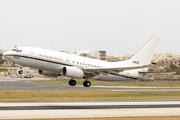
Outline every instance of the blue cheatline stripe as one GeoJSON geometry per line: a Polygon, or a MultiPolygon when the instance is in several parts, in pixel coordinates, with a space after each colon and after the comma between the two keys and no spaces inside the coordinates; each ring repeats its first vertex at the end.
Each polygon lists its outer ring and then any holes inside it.
{"type": "MultiPolygon", "coordinates": [[[[50,61],[51,60],[46,60],[38,58],[33,57],[29,57],[21,55],[6,55],[9,56],[17,56],[25,58],[34,58],[32,59],[46,62],[58,64],[68,66],[74,66],[72,65],[66,64],[58,62],[50,61]]],[[[109,74],[122,77],[133,79],[138,79],[136,78],[130,77],[122,75],[115,74],[113,73],[109,73],[109,74]]]]}

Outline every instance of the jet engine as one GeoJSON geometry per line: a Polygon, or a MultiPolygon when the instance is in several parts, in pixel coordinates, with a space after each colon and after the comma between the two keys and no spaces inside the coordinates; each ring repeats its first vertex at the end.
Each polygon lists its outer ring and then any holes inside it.
{"type": "Polygon", "coordinates": [[[52,77],[56,77],[60,75],[58,73],[45,70],[38,70],[39,72],[39,74],[48,76],[52,77]]]}
{"type": "Polygon", "coordinates": [[[63,73],[62,71],[63,76],[74,78],[83,78],[84,74],[84,72],[80,69],[73,67],[65,66],[67,67],[63,67],[63,73]]]}

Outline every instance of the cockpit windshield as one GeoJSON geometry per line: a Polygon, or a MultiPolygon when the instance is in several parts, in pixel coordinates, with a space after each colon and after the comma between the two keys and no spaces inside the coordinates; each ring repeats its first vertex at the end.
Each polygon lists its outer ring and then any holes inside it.
{"type": "Polygon", "coordinates": [[[18,50],[17,48],[17,52],[22,52],[22,50],[18,50]]]}
{"type": "Polygon", "coordinates": [[[22,52],[22,50],[16,49],[12,49],[12,51],[21,52],[22,52]]]}

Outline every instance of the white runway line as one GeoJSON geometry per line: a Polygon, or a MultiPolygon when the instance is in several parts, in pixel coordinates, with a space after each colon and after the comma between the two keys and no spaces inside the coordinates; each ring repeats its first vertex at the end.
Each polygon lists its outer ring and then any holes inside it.
{"type": "Polygon", "coordinates": [[[179,116],[180,114],[180,108],[153,108],[147,109],[149,108],[146,108],[142,109],[119,109],[95,110],[94,109],[88,110],[84,109],[80,110],[25,110],[21,111],[16,110],[0,111],[0,119],[24,119],[43,118],[88,118],[107,117],[129,117],[148,116],[179,116]]]}
{"type": "Polygon", "coordinates": [[[132,101],[128,102],[114,101],[116,102],[39,102],[23,103],[0,103],[0,107],[6,107],[21,106],[85,106],[89,105],[87,106],[98,105],[167,105],[180,104],[180,101],[151,101],[143,102],[145,101],[131,102],[132,101]]]}
{"type": "MultiPolygon", "coordinates": [[[[121,109],[60,109],[52,110],[54,109],[48,110],[1,110],[0,113],[0,119],[21,119],[40,118],[87,118],[106,117],[128,117],[147,116],[180,116],[180,108],[128,108],[124,109],[125,108],[121,109]]],[[[37,103],[39,102],[33,103],[0,103],[0,107],[27,106],[82,106],[101,105],[161,105],[176,104],[180,104],[180,101],[140,101],[134,102],[130,101],[132,102],[45,102],[37,103]]]]}

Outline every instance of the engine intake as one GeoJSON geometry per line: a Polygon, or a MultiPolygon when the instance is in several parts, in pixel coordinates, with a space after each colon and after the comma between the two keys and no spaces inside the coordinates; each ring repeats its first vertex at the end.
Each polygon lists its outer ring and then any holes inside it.
{"type": "Polygon", "coordinates": [[[57,73],[45,70],[38,70],[39,72],[39,74],[48,76],[55,77],[59,76],[59,74],[57,73]]]}
{"type": "Polygon", "coordinates": [[[77,79],[82,78],[83,78],[84,74],[84,72],[80,69],[74,67],[70,67],[66,66],[67,67],[63,67],[63,73],[62,71],[63,76],[74,78],[79,78],[77,79]]]}

